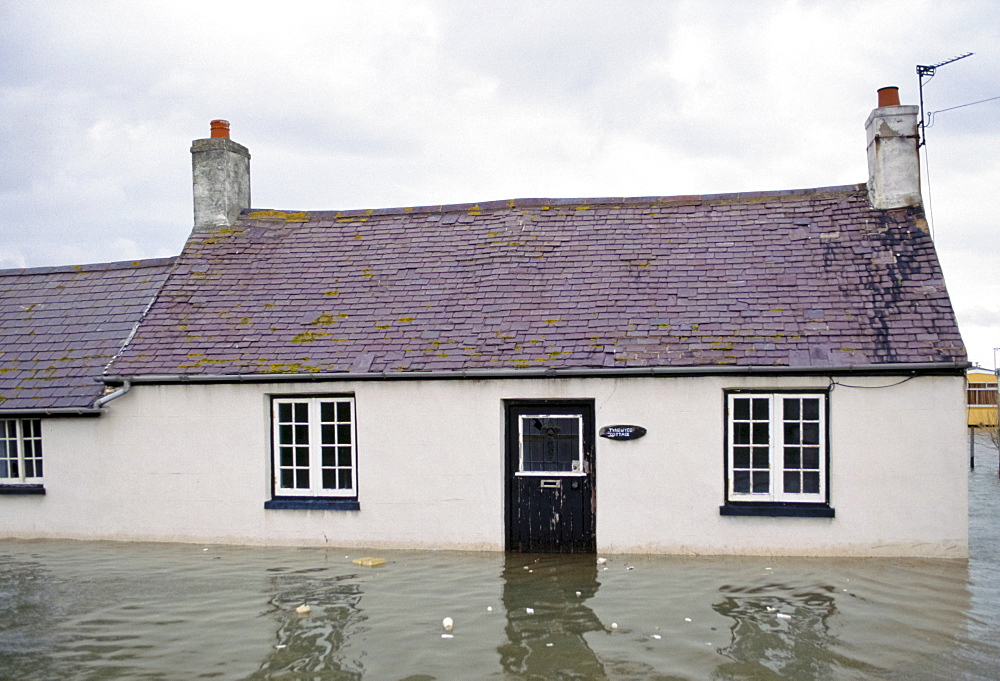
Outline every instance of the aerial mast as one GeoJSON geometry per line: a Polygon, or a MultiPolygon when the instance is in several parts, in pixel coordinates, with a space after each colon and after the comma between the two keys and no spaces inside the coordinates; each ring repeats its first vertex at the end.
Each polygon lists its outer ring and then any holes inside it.
{"type": "Polygon", "coordinates": [[[917,65],[916,70],[919,80],[919,94],[921,118],[919,123],[920,133],[920,139],[917,147],[922,146],[926,143],[925,131],[926,125],[926,120],[924,110],[923,92],[924,78],[930,79],[935,75],[937,68],[942,66],[965,58],[974,54],[970,52],[952,58],[932,65],[917,65]]]}

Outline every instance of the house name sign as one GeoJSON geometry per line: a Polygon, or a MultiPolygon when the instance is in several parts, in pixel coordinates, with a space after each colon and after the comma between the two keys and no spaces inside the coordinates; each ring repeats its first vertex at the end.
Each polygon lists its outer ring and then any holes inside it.
{"type": "Polygon", "coordinates": [[[635,440],[644,436],[647,432],[646,428],[636,425],[613,425],[600,428],[598,436],[613,440],[635,440]]]}

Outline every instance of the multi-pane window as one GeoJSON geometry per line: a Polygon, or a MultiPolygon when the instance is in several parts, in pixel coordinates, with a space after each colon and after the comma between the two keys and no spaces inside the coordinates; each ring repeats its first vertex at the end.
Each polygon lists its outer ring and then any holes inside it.
{"type": "Polygon", "coordinates": [[[736,501],[826,502],[827,496],[825,396],[820,394],[741,394],[728,395],[728,500],[736,501]]]}
{"type": "Polygon", "coordinates": [[[992,406],[997,405],[997,383],[992,383],[970,382],[968,385],[967,395],[968,405],[973,406],[992,406]]]}
{"type": "Polygon", "coordinates": [[[41,425],[40,419],[0,419],[0,484],[41,484],[43,475],[41,425]]]}
{"type": "Polygon", "coordinates": [[[309,397],[305,398],[277,398],[272,401],[273,435],[273,468],[275,496],[296,497],[353,497],[357,496],[354,401],[351,397],[309,397]]]}

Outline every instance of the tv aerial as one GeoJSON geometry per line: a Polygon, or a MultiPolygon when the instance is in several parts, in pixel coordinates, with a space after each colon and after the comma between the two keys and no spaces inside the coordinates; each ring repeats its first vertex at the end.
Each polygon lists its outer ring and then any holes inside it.
{"type": "Polygon", "coordinates": [[[919,126],[920,128],[920,140],[917,146],[923,146],[926,142],[925,130],[927,126],[925,118],[923,95],[923,86],[925,82],[925,78],[929,81],[935,74],[938,68],[973,55],[974,53],[969,52],[932,65],[917,65],[916,70],[919,80],[919,94],[921,118],[919,126]]]}

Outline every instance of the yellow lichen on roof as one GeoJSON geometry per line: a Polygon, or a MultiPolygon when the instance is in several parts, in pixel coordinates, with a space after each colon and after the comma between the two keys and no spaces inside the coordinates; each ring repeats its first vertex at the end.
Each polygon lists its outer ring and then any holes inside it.
{"type": "Polygon", "coordinates": [[[304,212],[292,212],[273,210],[262,210],[258,211],[253,211],[247,214],[247,218],[258,220],[271,220],[289,222],[308,222],[311,218],[304,212]]]}

